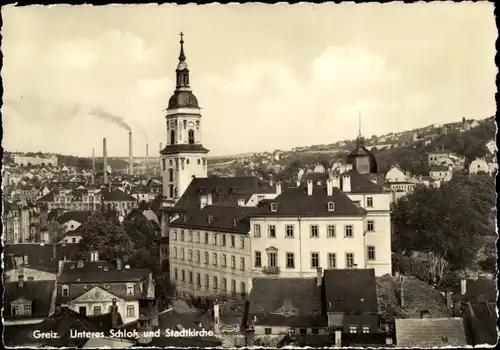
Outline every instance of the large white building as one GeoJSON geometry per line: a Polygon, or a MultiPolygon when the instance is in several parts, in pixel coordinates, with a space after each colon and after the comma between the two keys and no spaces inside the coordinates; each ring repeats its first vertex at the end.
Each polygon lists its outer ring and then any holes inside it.
{"type": "Polygon", "coordinates": [[[160,252],[163,268],[168,271],[181,297],[207,299],[224,295],[236,298],[245,297],[250,293],[252,277],[259,276],[278,278],[316,276],[318,268],[374,268],[378,276],[391,273],[391,237],[390,210],[391,194],[369,179],[368,175],[377,171],[376,159],[365,147],[363,140],[359,136],[357,147],[348,157],[353,169],[341,173],[333,171],[325,182],[306,180],[291,187],[286,184],[264,182],[255,177],[207,178],[206,149],[201,145],[201,117],[197,101],[189,87],[189,72],[186,65],[182,38],[181,52],[177,69],[177,85],[167,110],[167,145],[162,151],[164,210],[162,221],[162,246],[160,252]]]}
{"type": "Polygon", "coordinates": [[[38,156],[31,157],[33,156],[28,156],[14,155],[14,162],[16,165],[29,166],[40,166],[44,165],[57,166],[58,164],[58,158],[55,156],[41,157],[37,155],[38,156]]]}

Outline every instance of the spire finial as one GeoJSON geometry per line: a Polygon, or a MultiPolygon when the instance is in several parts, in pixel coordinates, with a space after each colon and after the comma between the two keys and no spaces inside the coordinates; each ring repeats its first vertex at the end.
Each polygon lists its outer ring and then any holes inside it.
{"type": "Polygon", "coordinates": [[[186,57],[184,53],[184,48],[183,46],[184,42],[183,38],[184,34],[183,32],[180,32],[180,39],[181,37],[180,43],[181,45],[179,59],[180,62],[184,62],[186,58],[186,57]]]}
{"type": "Polygon", "coordinates": [[[358,120],[358,137],[361,137],[361,111],[359,111],[358,120]]]}

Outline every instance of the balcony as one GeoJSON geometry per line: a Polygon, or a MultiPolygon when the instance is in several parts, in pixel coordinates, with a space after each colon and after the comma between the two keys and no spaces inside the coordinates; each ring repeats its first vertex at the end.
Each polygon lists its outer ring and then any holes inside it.
{"type": "Polygon", "coordinates": [[[274,266],[267,266],[263,267],[263,273],[266,274],[279,274],[280,272],[280,267],[274,266]]]}

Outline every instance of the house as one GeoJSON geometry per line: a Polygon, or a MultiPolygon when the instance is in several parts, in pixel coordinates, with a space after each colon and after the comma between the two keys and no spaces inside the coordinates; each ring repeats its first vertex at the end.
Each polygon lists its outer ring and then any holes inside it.
{"type": "Polygon", "coordinates": [[[107,208],[112,208],[117,211],[120,217],[124,217],[128,215],[131,211],[137,207],[137,199],[130,195],[119,189],[106,189],[101,192],[103,206],[107,208]]]}
{"type": "Polygon", "coordinates": [[[21,274],[17,281],[7,282],[4,283],[4,306],[3,317],[5,326],[36,324],[42,322],[49,314],[55,283],[54,279],[45,281],[40,280],[34,281],[26,281],[21,274]]]}
{"type": "Polygon", "coordinates": [[[446,166],[432,166],[429,172],[429,176],[435,181],[441,181],[446,182],[451,180],[453,175],[453,174],[450,168],[446,166]]]}
{"type": "Polygon", "coordinates": [[[117,261],[116,266],[107,262],[100,261],[97,252],[91,252],[91,261],[68,261],[64,262],[60,276],[57,282],[57,302],[66,307],[83,315],[101,315],[111,308],[115,301],[124,323],[136,321],[141,313],[149,313],[155,297],[154,284],[150,270],[132,268],[128,265],[123,266],[122,261],[117,261]]]}
{"type": "Polygon", "coordinates": [[[381,332],[375,275],[375,269],[328,269],[324,271],[325,279],[325,297],[328,319],[328,326],[332,328],[341,330],[345,333],[377,333],[381,332]]]}
{"type": "Polygon", "coordinates": [[[498,149],[497,148],[496,140],[490,140],[490,141],[485,144],[487,145],[485,145],[488,150],[490,154],[494,154],[496,153],[498,149]]]}
{"type": "Polygon", "coordinates": [[[463,347],[468,345],[463,318],[426,318],[424,312],[420,318],[396,319],[396,343],[398,347],[421,347],[423,348],[448,346],[453,347],[463,347]]]}
{"type": "Polygon", "coordinates": [[[81,241],[84,228],[84,226],[80,225],[75,229],[67,231],[61,241],[61,243],[70,244],[79,244],[81,241]]]}
{"type": "Polygon", "coordinates": [[[327,334],[328,319],[323,310],[323,296],[322,287],[323,279],[321,270],[318,270],[318,278],[290,278],[274,279],[263,277],[252,278],[252,288],[249,300],[248,324],[256,339],[260,336],[280,337],[291,332],[295,334],[327,334]]]}
{"type": "Polygon", "coordinates": [[[54,219],[64,230],[66,232],[77,229],[82,224],[87,221],[89,217],[93,213],[90,211],[66,211],[54,219]]]}
{"type": "Polygon", "coordinates": [[[472,161],[469,167],[469,174],[474,175],[474,174],[483,173],[490,173],[490,169],[488,164],[485,159],[480,158],[476,158],[476,159],[472,161]]]}

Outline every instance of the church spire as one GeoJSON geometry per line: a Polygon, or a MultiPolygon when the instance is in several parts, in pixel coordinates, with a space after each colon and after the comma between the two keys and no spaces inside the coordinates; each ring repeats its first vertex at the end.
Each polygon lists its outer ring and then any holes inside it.
{"type": "Polygon", "coordinates": [[[184,34],[185,33],[181,32],[180,35],[181,40],[180,41],[181,46],[180,48],[179,63],[184,63],[186,59],[186,57],[184,51],[184,42],[183,38],[184,34]]]}
{"type": "Polygon", "coordinates": [[[361,111],[359,111],[358,120],[358,138],[362,137],[361,136],[361,111]]]}
{"type": "Polygon", "coordinates": [[[358,134],[356,142],[358,147],[364,146],[364,138],[362,137],[361,130],[361,111],[359,111],[358,114],[358,134]]]}

